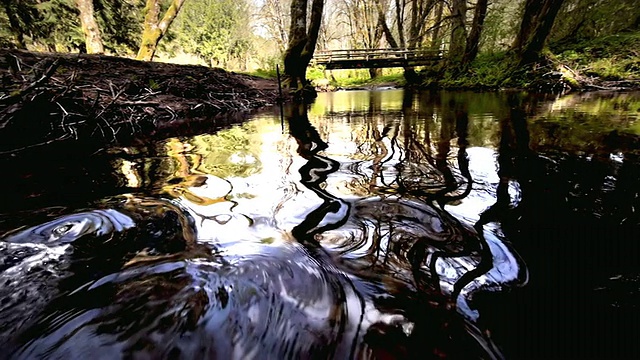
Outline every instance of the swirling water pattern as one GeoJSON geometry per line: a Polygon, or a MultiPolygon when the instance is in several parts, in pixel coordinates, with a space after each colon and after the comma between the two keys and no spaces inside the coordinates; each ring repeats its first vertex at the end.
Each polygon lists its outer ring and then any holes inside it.
{"type": "MultiPolygon", "coordinates": [[[[16,294],[0,308],[0,315],[8,329],[2,346],[13,350],[11,358],[78,358],[91,353],[108,358],[127,356],[162,358],[328,358],[411,357],[424,351],[469,354],[499,358],[501,353],[481,328],[466,336],[467,325],[450,310],[426,304],[422,294],[435,291],[434,281],[446,285],[445,294],[467,271],[479,265],[472,255],[479,248],[475,230],[457,220],[437,205],[432,205],[416,196],[424,189],[454,196],[466,174],[446,172],[444,176],[435,168],[406,161],[407,149],[398,145],[399,122],[387,123],[368,148],[357,149],[367,160],[336,159],[327,154],[331,149],[308,119],[305,108],[292,108],[286,121],[296,148],[285,150],[288,155],[267,170],[281,169],[283,176],[269,186],[278,190],[274,199],[272,190],[263,191],[266,175],[221,178],[192,169],[178,170],[183,179],[168,181],[161,188],[170,198],[127,196],[106,201],[113,206],[64,216],[24,230],[12,231],[4,236],[5,254],[24,252],[1,276],[8,281],[2,292],[16,294]],[[363,197],[347,193],[365,185],[374,193],[363,197]],[[446,338],[424,343],[424,335],[439,331],[446,338]],[[445,331],[438,323],[458,323],[445,331]],[[429,259],[437,252],[441,257],[430,266],[429,259]],[[417,179],[428,181],[419,187],[417,179]],[[464,351],[454,349],[462,343],[464,351]]],[[[463,314],[473,313],[463,300],[472,289],[495,288],[513,279],[485,273],[474,279],[460,297],[463,314]]],[[[270,160],[268,156],[233,155],[234,162],[254,158],[265,164],[270,160]]],[[[513,258],[506,257],[517,273],[520,268],[513,258]]],[[[172,156],[182,156],[172,141],[172,156]]],[[[140,183],[130,173],[126,180],[140,183]]],[[[178,164],[189,164],[188,158],[178,164]]]]}
{"type": "Polygon", "coordinates": [[[69,215],[41,225],[36,226],[12,235],[6,236],[3,240],[13,243],[25,243],[57,245],[72,242],[83,236],[90,234],[101,236],[131,228],[135,225],[131,218],[113,209],[103,209],[69,215]]]}
{"type": "Polygon", "coordinates": [[[517,208],[522,200],[521,185],[509,166],[513,161],[491,136],[478,138],[479,127],[490,127],[493,119],[469,118],[456,102],[434,109],[392,109],[380,114],[372,98],[367,109],[351,103],[346,109],[334,108],[317,117],[313,108],[288,107],[284,123],[268,115],[215,134],[172,139],[139,149],[124,149],[112,162],[119,181],[134,190],[87,205],[95,209],[48,216],[40,225],[30,226],[13,218],[14,226],[2,228],[0,247],[0,345],[2,358],[220,358],[253,359],[310,358],[503,358],[500,344],[496,344],[474,300],[475,295],[523,286],[528,283],[528,268],[494,221],[501,208],[517,208]]]}

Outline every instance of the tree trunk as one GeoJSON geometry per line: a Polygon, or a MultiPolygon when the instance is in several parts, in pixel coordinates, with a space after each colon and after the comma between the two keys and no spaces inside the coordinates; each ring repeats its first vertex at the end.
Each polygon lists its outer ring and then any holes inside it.
{"type": "Polygon", "coordinates": [[[400,47],[405,48],[406,46],[404,35],[404,14],[405,2],[400,0],[395,0],[396,10],[396,22],[398,33],[398,39],[400,47]]]}
{"type": "Polygon", "coordinates": [[[398,45],[390,29],[387,24],[386,19],[386,17],[382,8],[379,0],[376,0],[378,7],[379,15],[378,20],[381,28],[385,37],[385,39],[391,48],[398,48],[398,45]]]}
{"type": "Polygon", "coordinates": [[[564,0],[526,0],[524,13],[520,29],[512,48],[519,57],[521,65],[529,64],[538,61],[547,38],[550,32],[558,12],[561,7],[564,0]]]}
{"type": "Polygon", "coordinates": [[[488,0],[478,0],[474,14],[473,24],[471,30],[467,39],[465,51],[462,62],[463,66],[464,67],[468,66],[476,57],[478,53],[479,42],[486,15],[488,4],[488,0]]]}
{"type": "Polygon", "coordinates": [[[311,16],[308,31],[306,27],[307,21],[307,0],[292,0],[291,5],[291,19],[288,48],[285,52],[284,62],[285,68],[285,74],[289,81],[289,87],[295,91],[301,91],[308,87],[308,83],[306,77],[306,69],[314,53],[319,33],[324,5],[324,0],[313,0],[311,8],[311,16]]]}
{"type": "Polygon", "coordinates": [[[144,27],[140,49],[136,57],[137,60],[151,61],[155,54],[158,44],[179,12],[185,0],[172,0],[171,4],[164,15],[162,20],[158,21],[160,13],[160,7],[159,0],[146,0],[144,27]]]}
{"type": "MultiPolygon", "coordinates": [[[[381,28],[387,42],[391,48],[405,47],[404,36],[400,36],[400,44],[396,41],[390,29],[387,24],[385,12],[383,8],[381,0],[375,0],[378,11],[378,20],[380,28],[381,28]]],[[[415,70],[413,67],[403,67],[405,80],[410,84],[418,83],[419,79],[415,70]]],[[[398,30],[403,32],[403,28],[401,24],[398,24],[398,30]]],[[[397,9],[397,14],[402,14],[403,12],[397,9]]],[[[398,0],[395,2],[400,7],[400,1],[398,0]]],[[[400,19],[398,22],[402,22],[400,19]]]]}
{"type": "Polygon", "coordinates": [[[14,10],[13,6],[17,6],[10,0],[2,0],[3,6],[5,10],[6,14],[8,18],[10,30],[16,38],[17,48],[22,49],[26,49],[26,44],[23,31],[21,28],[18,14],[14,10]]]}
{"type": "Polygon", "coordinates": [[[466,34],[465,22],[467,9],[466,6],[466,0],[452,0],[452,26],[448,59],[449,67],[456,68],[460,68],[462,64],[462,60],[465,52],[467,35],[466,34]]]}
{"type": "Polygon", "coordinates": [[[443,14],[444,2],[442,1],[437,4],[434,25],[435,27],[432,34],[431,41],[431,47],[434,48],[440,49],[441,44],[440,33],[442,17],[443,14]]]}
{"type": "Polygon", "coordinates": [[[93,0],[75,0],[75,2],[80,14],[80,21],[85,38],[86,50],[88,54],[99,54],[104,53],[104,49],[99,28],[94,16],[93,0]]]}

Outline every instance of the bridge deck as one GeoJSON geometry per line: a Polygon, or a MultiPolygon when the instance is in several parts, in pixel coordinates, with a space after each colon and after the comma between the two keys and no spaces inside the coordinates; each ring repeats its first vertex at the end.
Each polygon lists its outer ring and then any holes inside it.
{"type": "Polygon", "coordinates": [[[443,55],[442,51],[429,49],[349,49],[347,50],[333,50],[317,51],[312,60],[312,64],[323,65],[328,69],[377,68],[412,66],[416,66],[432,64],[442,59],[443,55]]]}

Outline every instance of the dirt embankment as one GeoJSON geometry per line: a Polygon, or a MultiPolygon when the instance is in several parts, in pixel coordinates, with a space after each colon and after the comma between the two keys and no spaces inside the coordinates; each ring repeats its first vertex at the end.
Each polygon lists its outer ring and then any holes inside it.
{"type": "Polygon", "coordinates": [[[99,147],[113,142],[126,142],[140,137],[161,136],[175,133],[185,134],[198,129],[219,127],[255,109],[275,104],[278,100],[278,82],[212,68],[137,61],[124,58],[96,55],[35,53],[23,51],[0,49],[0,155],[15,153],[47,144],[74,141],[99,147]]]}

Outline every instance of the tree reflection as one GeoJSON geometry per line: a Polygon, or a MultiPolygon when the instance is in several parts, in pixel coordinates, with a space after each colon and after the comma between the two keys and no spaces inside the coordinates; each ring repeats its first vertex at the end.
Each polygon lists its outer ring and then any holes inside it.
{"type": "Polygon", "coordinates": [[[297,153],[308,161],[299,170],[301,177],[301,183],[312,191],[322,199],[323,203],[307,215],[303,222],[293,228],[292,233],[295,238],[302,242],[315,241],[314,236],[325,231],[340,227],[347,221],[351,204],[331,194],[321,187],[326,180],[328,175],[338,170],[340,165],[336,160],[317,154],[321,151],[325,150],[328,146],[321,138],[314,126],[309,122],[306,105],[302,104],[293,104],[288,107],[286,116],[290,134],[295,138],[298,145],[297,153]]]}
{"type": "MultiPolygon", "coordinates": [[[[428,203],[438,204],[443,211],[439,211],[442,217],[461,228],[465,227],[444,209],[446,205],[460,201],[471,193],[473,180],[469,168],[469,162],[467,154],[469,117],[465,104],[451,97],[443,107],[442,112],[439,137],[436,143],[436,154],[432,157],[428,145],[431,141],[428,130],[425,133],[425,144],[417,140],[414,132],[405,126],[405,142],[411,142],[413,151],[406,151],[423,158],[407,159],[417,163],[425,162],[433,167],[427,171],[440,173],[435,178],[440,182],[432,183],[428,186],[415,186],[415,174],[404,179],[406,195],[416,196],[428,203]],[[449,158],[452,151],[452,144],[454,140],[458,143],[456,157],[459,175],[454,174],[449,158]]],[[[419,282],[422,277],[421,266],[427,261],[431,281],[437,293],[441,293],[440,284],[441,280],[436,268],[438,258],[459,258],[472,256],[477,256],[481,259],[474,268],[465,272],[455,283],[451,295],[454,302],[467,284],[491,270],[493,257],[483,234],[483,224],[478,223],[474,227],[477,233],[477,237],[468,236],[452,237],[447,242],[433,241],[427,237],[422,238],[413,245],[407,254],[415,278],[419,282]]],[[[423,172],[423,176],[435,177],[423,172]]],[[[424,184],[418,181],[419,185],[424,184]]]]}
{"type": "MultiPolygon", "coordinates": [[[[301,223],[293,229],[293,235],[301,242],[321,242],[335,250],[337,264],[362,277],[380,279],[392,289],[397,283],[414,288],[419,298],[433,305],[458,305],[458,311],[475,325],[479,315],[466,302],[481,288],[498,288],[517,278],[517,270],[504,271],[494,267],[494,263],[515,262],[507,247],[501,247],[484,226],[491,220],[490,211],[478,215],[479,220],[472,226],[466,224],[451,214],[451,207],[458,205],[471,194],[474,186],[469,160],[470,124],[468,105],[455,96],[446,97],[436,93],[425,98],[407,92],[402,112],[392,121],[370,120],[376,117],[376,105],[371,105],[366,114],[369,120],[359,124],[366,134],[357,134],[356,149],[367,152],[351,155],[357,160],[345,166],[345,173],[365,180],[357,192],[349,189],[357,198],[352,205],[323,189],[328,176],[339,169],[339,163],[318,153],[328,147],[310,123],[303,105],[289,108],[287,116],[291,134],[298,142],[298,153],[307,161],[300,169],[301,182],[322,199],[322,203],[309,213],[301,223]],[[415,107],[415,98],[422,101],[415,107]],[[322,238],[315,236],[324,232],[322,238]]],[[[508,152],[517,144],[527,144],[526,120],[521,116],[522,122],[512,125],[516,130],[503,133],[503,161],[514,161],[508,152]]],[[[482,342],[489,344],[486,350],[498,354],[487,333],[475,326],[471,331],[482,342]]],[[[504,184],[500,185],[498,202],[502,202],[509,183],[506,179],[504,184]]],[[[506,178],[512,176],[506,162],[503,166],[506,178]]],[[[514,105],[514,118],[520,108],[514,105]]],[[[513,268],[518,269],[518,265],[509,263],[513,268]]]]}
{"type": "Polygon", "coordinates": [[[496,202],[481,214],[480,219],[478,223],[486,224],[495,220],[502,220],[510,209],[509,207],[512,202],[508,189],[511,181],[520,180],[520,186],[525,188],[522,193],[528,193],[525,190],[529,181],[526,173],[526,169],[530,164],[526,163],[532,152],[529,146],[530,138],[527,123],[526,112],[518,96],[512,93],[508,97],[508,103],[510,107],[509,116],[500,120],[500,140],[498,152],[498,171],[499,181],[496,193],[496,202]]]}

